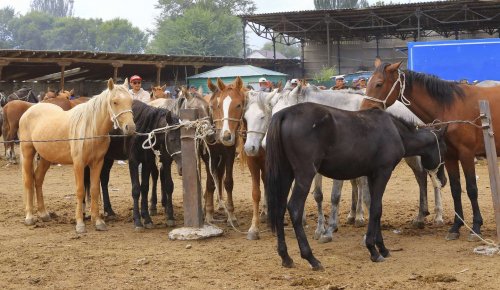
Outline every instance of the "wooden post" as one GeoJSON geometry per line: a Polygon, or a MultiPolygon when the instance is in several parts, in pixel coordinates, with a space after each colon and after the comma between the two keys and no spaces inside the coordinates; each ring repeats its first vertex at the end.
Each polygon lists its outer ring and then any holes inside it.
{"type": "Polygon", "coordinates": [[[58,62],[58,64],[61,68],[60,86],[60,90],[64,90],[65,80],[65,71],[67,66],[71,65],[71,62],[58,62]]]}
{"type": "Polygon", "coordinates": [[[490,181],[490,185],[492,193],[496,225],[497,233],[497,242],[500,242],[500,196],[498,191],[500,188],[500,178],[499,171],[497,163],[497,155],[494,138],[494,131],[492,125],[491,118],[491,114],[488,101],[480,100],[479,103],[481,120],[483,131],[484,140],[487,158],[490,181]]]}
{"type": "Polygon", "coordinates": [[[113,80],[116,84],[117,81],[118,75],[118,69],[122,67],[124,65],[120,62],[114,62],[111,64],[113,67],[113,80]]]}
{"type": "MultiPolygon", "coordinates": [[[[195,150],[195,141],[194,136],[195,132],[195,128],[182,127],[181,132],[182,169],[183,189],[184,226],[185,227],[203,228],[203,218],[201,198],[201,186],[200,181],[198,178],[198,168],[196,159],[198,154],[195,150]]],[[[190,121],[198,120],[198,113],[196,109],[184,109],[180,111],[180,119],[190,121]]]]}
{"type": "Polygon", "coordinates": [[[160,63],[155,64],[156,68],[156,86],[161,86],[161,71],[165,66],[165,64],[160,62],[160,63]]]}

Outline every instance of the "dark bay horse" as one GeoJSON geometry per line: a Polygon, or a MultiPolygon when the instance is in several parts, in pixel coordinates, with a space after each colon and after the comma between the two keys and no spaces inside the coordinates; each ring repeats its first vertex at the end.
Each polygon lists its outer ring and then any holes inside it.
{"type": "MultiPolygon", "coordinates": [[[[411,111],[427,124],[437,120],[444,122],[451,122],[447,130],[446,139],[448,149],[445,159],[445,164],[448,174],[456,215],[453,224],[447,236],[449,240],[458,239],[463,217],[463,211],[461,197],[462,188],[460,182],[459,161],[465,176],[467,194],[472,204],[473,221],[472,230],[480,236],[483,222],[478,202],[478,193],[474,161],[474,156],[485,156],[485,150],[479,115],[479,100],[485,100],[489,101],[492,116],[500,116],[500,86],[492,87],[482,87],[445,81],[434,76],[400,69],[401,63],[390,64],[377,62],[377,67],[367,86],[367,92],[368,98],[362,103],[362,108],[379,107],[387,107],[391,105],[398,99],[405,103],[411,111]]],[[[500,134],[494,134],[497,152],[500,153],[500,134]]],[[[493,128],[500,129],[500,118],[492,118],[493,128]]],[[[478,237],[471,233],[468,240],[474,240],[478,237]]]]}
{"type": "Polygon", "coordinates": [[[321,263],[313,256],[302,223],[305,202],[314,177],[318,173],[329,178],[345,180],[367,175],[371,199],[369,219],[366,242],[372,261],[379,262],[389,255],[389,251],[384,244],[381,231],[382,197],[387,183],[393,170],[403,157],[421,155],[423,167],[428,170],[437,170],[441,165],[441,154],[445,153],[446,147],[441,138],[445,129],[439,132],[433,132],[429,129],[416,130],[415,126],[377,109],[357,112],[347,111],[312,103],[302,103],[282,110],[273,116],[268,132],[266,143],[266,169],[265,188],[267,192],[269,220],[273,231],[277,231],[278,252],[282,259],[282,266],[293,267],[293,261],[288,254],[284,234],[284,216],[287,207],[292,221],[302,257],[308,260],[314,271],[322,268],[321,263]],[[288,193],[293,181],[295,182],[291,197],[287,204],[288,193]]]}
{"type": "Polygon", "coordinates": [[[0,99],[0,105],[3,107],[9,102],[13,100],[20,100],[32,103],[38,103],[39,101],[37,97],[34,93],[31,88],[23,87],[8,95],[3,95],[0,99]]]}
{"type": "Polygon", "coordinates": [[[214,221],[213,215],[214,211],[213,195],[217,185],[220,200],[222,200],[222,182],[227,194],[227,199],[228,223],[237,224],[237,219],[234,213],[234,207],[232,193],[234,184],[233,177],[233,168],[236,152],[236,145],[239,138],[239,132],[243,123],[243,116],[245,105],[245,90],[241,78],[237,77],[233,83],[228,85],[224,84],[220,78],[217,79],[217,85],[213,84],[209,78],[207,82],[208,87],[213,93],[210,98],[210,112],[216,131],[216,143],[209,146],[210,155],[204,154],[203,159],[206,165],[207,175],[205,194],[205,219],[209,224],[214,221]]]}

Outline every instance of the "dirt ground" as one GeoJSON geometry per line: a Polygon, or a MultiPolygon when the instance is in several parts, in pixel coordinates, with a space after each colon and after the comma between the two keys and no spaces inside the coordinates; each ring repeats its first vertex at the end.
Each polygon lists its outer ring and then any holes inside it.
{"type": "MultiPolygon", "coordinates": [[[[315,204],[312,195],[307,202],[308,221],[307,234],[315,255],[325,267],[324,272],[312,272],[306,260],[301,259],[292,230],[286,230],[289,252],[296,264],[296,268],[290,269],[283,268],[276,250],[276,240],[269,231],[261,233],[261,240],[248,242],[244,235],[220,222],[225,234],[221,237],[198,241],[169,241],[163,214],[154,217],[155,228],[141,233],[134,232],[131,216],[131,189],[127,166],[115,164],[111,175],[110,195],[119,219],[108,222],[108,232],[98,232],[87,222],[88,234],[76,235],[74,228],[75,197],[72,170],[69,166],[53,166],[48,172],[44,188],[46,205],[54,217],[50,222],[37,222],[35,226],[23,225],[24,216],[21,172],[19,165],[7,165],[6,161],[0,159],[0,289],[25,289],[36,288],[69,289],[79,288],[98,289],[316,289],[498,289],[500,282],[500,255],[491,257],[474,254],[472,249],[480,243],[467,242],[467,230],[462,228],[462,235],[458,241],[445,241],[445,236],[453,217],[453,209],[449,187],[444,188],[443,199],[446,226],[434,227],[429,219],[426,228],[422,230],[411,228],[410,223],[418,209],[418,187],[409,168],[403,163],[397,167],[384,195],[383,234],[392,256],[382,263],[372,263],[366,248],[360,244],[365,228],[357,228],[346,224],[350,191],[350,185],[345,185],[341,208],[341,225],[331,244],[320,244],[312,238],[316,220],[315,204]]],[[[235,166],[235,204],[241,230],[246,232],[251,222],[250,172],[235,166]]],[[[483,228],[484,238],[495,238],[495,228],[486,162],[482,161],[477,167],[479,198],[485,223],[483,228]]],[[[178,227],[183,224],[181,180],[176,174],[174,195],[175,215],[178,227]]],[[[463,198],[467,222],[471,221],[470,204],[465,194],[463,198]]],[[[429,188],[430,211],[433,211],[434,198],[429,188]]],[[[332,181],[326,180],[325,187],[329,193],[332,181]]],[[[223,211],[216,218],[224,219],[223,211]]],[[[330,209],[329,203],[325,203],[326,211],[330,209]]]]}

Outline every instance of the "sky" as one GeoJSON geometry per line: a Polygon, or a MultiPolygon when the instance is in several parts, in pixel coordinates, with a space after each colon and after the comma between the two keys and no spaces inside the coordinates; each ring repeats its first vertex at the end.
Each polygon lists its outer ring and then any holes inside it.
{"type": "MultiPolygon", "coordinates": [[[[74,16],[82,18],[100,18],[104,20],[110,20],[118,17],[128,19],[133,25],[138,27],[143,30],[150,30],[154,28],[154,20],[159,14],[159,10],[154,7],[158,0],[142,0],[138,1],[130,0],[74,0],[74,16]]],[[[257,7],[257,13],[266,13],[290,11],[314,10],[314,0],[254,0],[257,7]]],[[[17,13],[24,14],[29,11],[31,0],[0,0],[0,9],[9,6],[13,7],[17,13]]],[[[258,49],[262,47],[264,43],[269,41],[256,35],[247,26],[247,33],[249,40],[247,45],[252,49],[258,49]]],[[[430,0],[392,0],[393,2],[406,3],[428,2],[430,0]]],[[[377,0],[368,0],[371,5],[377,0]]]]}

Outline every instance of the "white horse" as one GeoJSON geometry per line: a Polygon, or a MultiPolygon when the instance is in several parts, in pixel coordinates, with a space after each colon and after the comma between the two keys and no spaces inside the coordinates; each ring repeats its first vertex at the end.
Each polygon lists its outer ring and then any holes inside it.
{"type": "MultiPolygon", "coordinates": [[[[248,132],[244,150],[250,155],[253,154],[257,144],[265,143],[264,133],[267,129],[271,115],[278,111],[289,106],[302,102],[312,102],[352,111],[358,110],[363,97],[355,91],[345,90],[341,91],[321,90],[313,86],[302,88],[298,87],[292,90],[288,82],[282,94],[271,94],[249,92],[249,102],[255,102],[260,104],[252,106],[248,105],[245,113],[248,129],[252,128],[253,133],[248,132]]],[[[337,229],[338,219],[338,204],[343,182],[334,180],[331,198],[332,202],[332,211],[329,222],[329,227],[325,228],[325,221],[322,209],[321,175],[317,175],[313,194],[318,206],[318,225],[314,237],[322,242],[332,241],[333,232],[337,229]]],[[[349,224],[354,222],[357,226],[364,226],[362,201],[369,206],[369,192],[366,178],[362,177],[351,181],[353,185],[353,200],[348,219],[349,224]]],[[[414,172],[420,188],[420,207],[418,216],[414,219],[413,224],[418,227],[423,227],[425,216],[429,214],[427,204],[427,181],[426,174],[421,165],[419,156],[405,159],[414,172]]],[[[399,104],[388,112],[414,122],[422,122],[403,105],[399,104]]],[[[436,183],[435,188],[436,204],[434,222],[439,225],[443,224],[442,213],[440,184],[436,183]]]]}
{"type": "Polygon", "coordinates": [[[499,86],[500,85],[500,81],[490,80],[485,80],[483,81],[482,81],[476,84],[476,86],[485,87],[499,86]]]}

